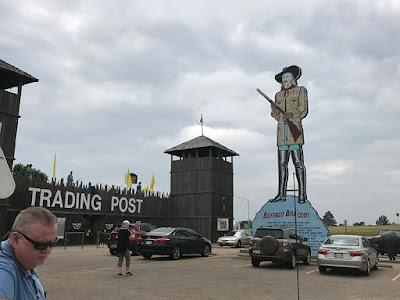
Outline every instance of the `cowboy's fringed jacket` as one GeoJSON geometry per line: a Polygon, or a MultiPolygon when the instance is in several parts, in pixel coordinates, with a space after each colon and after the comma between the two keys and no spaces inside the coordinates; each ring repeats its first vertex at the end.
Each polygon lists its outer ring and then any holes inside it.
{"type": "MultiPolygon", "coordinates": [[[[275,103],[284,111],[288,113],[293,113],[293,118],[289,120],[291,120],[301,132],[301,134],[296,141],[294,139],[288,127],[287,129],[287,145],[299,144],[302,145],[304,144],[304,137],[303,130],[301,122],[302,119],[307,116],[308,110],[308,103],[307,92],[306,88],[302,86],[298,87],[293,86],[288,89],[283,89],[275,94],[275,103]]],[[[285,146],[285,136],[284,119],[282,114],[271,104],[271,116],[278,121],[277,138],[277,146],[285,146]]]]}

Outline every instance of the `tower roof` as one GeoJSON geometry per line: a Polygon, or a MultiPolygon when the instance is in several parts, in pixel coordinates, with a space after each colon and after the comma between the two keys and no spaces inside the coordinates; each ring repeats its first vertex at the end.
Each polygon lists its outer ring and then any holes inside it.
{"type": "Polygon", "coordinates": [[[34,82],[38,82],[38,79],[23,71],[15,67],[0,59],[0,88],[2,89],[6,89],[19,86],[19,84],[23,84],[22,85],[34,82]]]}
{"type": "Polygon", "coordinates": [[[221,151],[221,155],[224,156],[239,156],[239,154],[232,150],[222,145],[203,135],[183,143],[167,150],[163,153],[165,153],[178,156],[182,156],[182,151],[186,150],[202,148],[206,148],[210,147],[215,148],[221,151]]]}

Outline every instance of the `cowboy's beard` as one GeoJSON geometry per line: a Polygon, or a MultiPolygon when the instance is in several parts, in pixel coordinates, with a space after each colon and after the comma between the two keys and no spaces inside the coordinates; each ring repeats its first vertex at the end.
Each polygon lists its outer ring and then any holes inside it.
{"type": "Polygon", "coordinates": [[[288,89],[293,83],[294,85],[294,80],[284,80],[286,81],[282,81],[282,84],[283,88],[288,89]]]}

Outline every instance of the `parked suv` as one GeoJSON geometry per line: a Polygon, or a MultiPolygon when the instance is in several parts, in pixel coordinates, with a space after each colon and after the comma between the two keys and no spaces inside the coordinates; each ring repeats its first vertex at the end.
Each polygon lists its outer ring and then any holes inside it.
{"type": "Polygon", "coordinates": [[[302,237],[296,230],[292,228],[270,227],[265,227],[263,226],[258,228],[252,240],[249,252],[252,261],[252,265],[255,267],[259,266],[261,261],[283,262],[290,269],[294,269],[298,261],[302,260],[305,265],[310,264],[311,258],[311,251],[310,246],[306,243],[307,239],[302,237]]]}
{"type": "MultiPolygon", "coordinates": [[[[157,228],[156,226],[150,224],[144,223],[131,223],[128,230],[131,232],[134,228],[135,232],[135,237],[133,241],[130,241],[129,249],[132,253],[132,255],[138,255],[140,254],[137,247],[137,239],[143,235],[157,228]]],[[[111,255],[116,255],[118,236],[118,232],[119,232],[121,228],[121,224],[119,224],[110,234],[108,238],[108,247],[111,255]]]]}

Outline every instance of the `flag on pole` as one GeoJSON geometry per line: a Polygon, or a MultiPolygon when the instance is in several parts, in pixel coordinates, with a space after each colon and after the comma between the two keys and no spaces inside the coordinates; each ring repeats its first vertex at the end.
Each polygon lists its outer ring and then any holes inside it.
{"type": "Polygon", "coordinates": [[[154,172],[153,174],[150,186],[150,190],[153,191],[153,189],[155,181],[154,176],[154,172]]]}
{"type": "Polygon", "coordinates": [[[143,191],[141,192],[146,193],[148,189],[148,186],[147,186],[141,190],[143,191]]]}
{"type": "Polygon", "coordinates": [[[128,188],[131,188],[132,184],[132,182],[129,170],[128,168],[128,172],[126,176],[125,177],[125,183],[127,184],[127,188],[125,192],[126,195],[128,192],[128,188]]]}
{"type": "Polygon", "coordinates": [[[56,176],[56,155],[55,153],[54,158],[53,173],[53,177],[55,180],[56,176]]]}
{"type": "Polygon", "coordinates": [[[201,131],[203,137],[203,117],[201,113],[201,120],[200,118],[201,127],[201,131]]]}
{"type": "Polygon", "coordinates": [[[132,186],[132,182],[129,170],[128,168],[128,172],[125,177],[125,183],[126,183],[128,188],[131,188],[132,186]]]}

